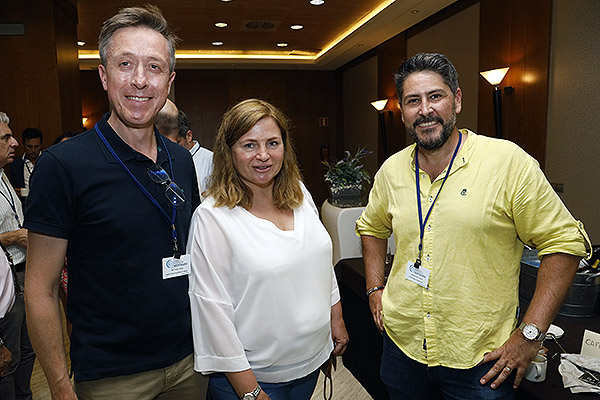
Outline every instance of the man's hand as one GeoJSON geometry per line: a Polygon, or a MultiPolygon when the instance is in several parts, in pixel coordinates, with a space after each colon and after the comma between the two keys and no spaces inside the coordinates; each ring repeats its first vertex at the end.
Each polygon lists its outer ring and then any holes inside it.
{"type": "Polygon", "coordinates": [[[12,352],[11,354],[10,350],[4,345],[0,347],[0,376],[3,376],[9,372],[11,364],[12,356],[12,352]]]}
{"type": "Polygon", "coordinates": [[[27,233],[27,229],[22,228],[17,230],[7,232],[0,234],[0,242],[6,246],[18,245],[26,249],[28,244],[27,233]]]}
{"type": "Polygon", "coordinates": [[[383,290],[379,290],[370,294],[369,299],[369,306],[371,310],[375,323],[380,332],[383,333],[384,329],[382,313],[382,304],[381,297],[382,299],[383,290]]]}
{"type": "Polygon", "coordinates": [[[523,336],[521,332],[517,329],[503,345],[497,349],[485,355],[482,364],[490,361],[497,360],[493,366],[479,382],[483,385],[489,382],[495,377],[497,378],[490,384],[491,388],[495,389],[501,384],[516,370],[516,375],[513,387],[516,389],[520,384],[527,368],[541,347],[541,342],[537,341],[527,341],[523,336]]]}

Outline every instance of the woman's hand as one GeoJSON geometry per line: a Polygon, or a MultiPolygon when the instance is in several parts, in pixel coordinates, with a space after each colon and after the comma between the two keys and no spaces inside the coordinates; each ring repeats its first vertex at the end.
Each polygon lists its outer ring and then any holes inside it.
{"type": "Polygon", "coordinates": [[[347,345],[349,341],[349,337],[343,320],[343,316],[341,302],[339,302],[332,306],[331,313],[331,322],[332,338],[335,344],[332,354],[335,356],[342,355],[345,351],[347,345]]]}

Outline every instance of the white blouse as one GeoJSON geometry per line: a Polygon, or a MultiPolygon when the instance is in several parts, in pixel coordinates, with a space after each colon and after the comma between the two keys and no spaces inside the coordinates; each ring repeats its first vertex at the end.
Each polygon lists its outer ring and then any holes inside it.
{"type": "Polygon", "coordinates": [[[304,202],[294,210],[294,230],[282,231],[269,221],[255,216],[242,207],[215,207],[213,198],[209,197],[198,207],[193,216],[187,251],[192,260],[189,291],[191,306],[196,371],[206,374],[217,372],[237,372],[251,368],[259,381],[271,383],[290,381],[305,376],[314,371],[328,358],[333,348],[330,320],[332,307],[340,298],[332,263],[332,246],[330,237],[318,217],[318,212],[308,191],[303,184],[304,202]]]}

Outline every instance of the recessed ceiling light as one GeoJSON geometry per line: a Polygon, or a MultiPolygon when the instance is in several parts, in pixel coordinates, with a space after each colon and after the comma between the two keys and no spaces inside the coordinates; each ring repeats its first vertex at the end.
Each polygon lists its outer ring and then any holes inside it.
{"type": "Polygon", "coordinates": [[[277,43],[277,46],[280,47],[287,47],[288,45],[288,43],[284,42],[281,42],[277,43]]]}
{"type": "Polygon", "coordinates": [[[324,4],[325,2],[325,0],[311,0],[308,2],[312,5],[319,6],[324,4]]]}
{"type": "Polygon", "coordinates": [[[228,26],[229,25],[225,22],[218,22],[214,24],[217,28],[224,28],[228,26]]]}
{"type": "Polygon", "coordinates": [[[223,2],[230,2],[233,0],[220,0],[223,2]]]}
{"type": "Polygon", "coordinates": [[[303,25],[297,24],[293,25],[292,25],[289,27],[293,30],[299,30],[303,29],[303,25]]]}
{"type": "Polygon", "coordinates": [[[213,41],[212,44],[214,46],[222,46],[224,43],[221,41],[213,41]]]}
{"type": "Polygon", "coordinates": [[[85,44],[85,42],[83,41],[77,41],[77,45],[80,46],[84,46],[85,44]]]}
{"type": "Polygon", "coordinates": [[[415,9],[414,9],[410,12],[413,14],[418,14],[419,12],[419,10],[415,9]]]}

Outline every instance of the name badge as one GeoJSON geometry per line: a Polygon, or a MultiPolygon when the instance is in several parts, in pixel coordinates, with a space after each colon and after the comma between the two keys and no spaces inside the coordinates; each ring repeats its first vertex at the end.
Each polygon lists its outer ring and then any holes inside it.
{"type": "Polygon", "coordinates": [[[407,263],[406,275],[406,279],[419,285],[427,289],[430,275],[430,270],[426,268],[421,265],[419,268],[415,267],[413,262],[409,261],[407,263]]]}
{"type": "Polygon", "coordinates": [[[182,255],[179,259],[172,257],[162,258],[162,265],[163,279],[167,279],[187,275],[189,275],[191,270],[191,265],[190,254],[185,254],[187,255],[182,255]]]}

